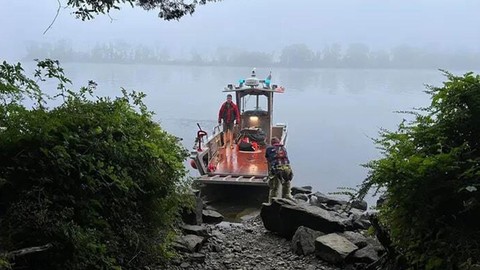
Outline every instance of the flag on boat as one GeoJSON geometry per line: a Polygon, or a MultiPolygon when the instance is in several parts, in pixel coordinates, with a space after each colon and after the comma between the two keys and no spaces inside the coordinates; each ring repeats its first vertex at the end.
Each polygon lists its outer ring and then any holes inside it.
{"type": "Polygon", "coordinates": [[[282,86],[279,86],[273,90],[276,92],[279,93],[284,93],[285,92],[285,88],[282,86]]]}
{"type": "Polygon", "coordinates": [[[270,73],[265,80],[265,83],[267,87],[270,87],[271,78],[272,78],[271,74],[271,70],[270,73]]]}

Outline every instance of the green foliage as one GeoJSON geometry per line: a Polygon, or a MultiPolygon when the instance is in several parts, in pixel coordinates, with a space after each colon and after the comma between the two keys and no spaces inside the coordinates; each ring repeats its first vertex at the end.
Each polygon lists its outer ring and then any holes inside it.
{"type": "Polygon", "coordinates": [[[369,175],[364,181],[359,192],[360,199],[372,188],[385,190],[386,201],[379,209],[381,222],[388,230],[395,246],[400,254],[404,254],[413,269],[470,269],[462,267],[465,262],[478,263],[480,256],[480,204],[480,76],[468,73],[463,76],[457,76],[444,72],[448,80],[440,87],[428,87],[427,93],[431,94],[431,106],[411,113],[415,117],[411,122],[403,121],[396,131],[382,131],[376,142],[383,153],[383,158],[372,161],[365,166],[370,169],[369,175]]]}
{"type": "Polygon", "coordinates": [[[180,19],[182,17],[188,14],[193,14],[197,5],[203,5],[209,2],[221,1],[219,0],[194,0],[190,1],[178,0],[68,0],[67,5],[74,8],[75,10],[74,14],[79,18],[83,20],[89,20],[94,18],[94,14],[102,13],[103,14],[108,13],[113,9],[120,9],[120,5],[126,3],[130,4],[132,6],[137,5],[147,10],[158,9],[160,10],[159,17],[166,20],[180,19]]]}
{"type": "Polygon", "coordinates": [[[6,258],[0,254],[0,269],[11,269],[11,266],[7,259],[8,258],[6,258]]]}
{"type": "Polygon", "coordinates": [[[358,191],[356,188],[348,187],[338,187],[336,188],[340,191],[330,192],[329,193],[329,194],[336,195],[342,195],[348,197],[349,201],[353,201],[356,198],[358,191]]]}
{"type": "Polygon", "coordinates": [[[4,250],[13,250],[52,243],[54,247],[37,255],[33,255],[16,263],[27,267],[35,264],[35,269],[111,269],[120,268],[135,269],[143,265],[165,259],[169,252],[169,244],[172,239],[172,224],[177,220],[179,211],[182,207],[191,203],[185,193],[188,182],[184,180],[186,173],[183,163],[188,153],[179,143],[177,138],[163,131],[142,102],[144,94],[122,90],[122,96],[115,98],[93,97],[94,81],[76,93],[66,88],[69,82],[56,61],[38,61],[38,68],[35,74],[36,80],[56,79],[58,93],[53,97],[46,96],[35,81],[24,76],[20,64],[10,65],[4,62],[0,67],[0,160],[0,240],[4,250]],[[47,100],[56,98],[64,101],[58,107],[46,109],[47,100]],[[27,99],[37,102],[30,109],[25,106],[27,99]]]}

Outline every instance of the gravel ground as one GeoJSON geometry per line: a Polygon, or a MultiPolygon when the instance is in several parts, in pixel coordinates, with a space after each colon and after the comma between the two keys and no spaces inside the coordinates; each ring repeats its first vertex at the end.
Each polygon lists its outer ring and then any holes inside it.
{"type": "Polygon", "coordinates": [[[225,222],[215,225],[206,225],[211,236],[206,242],[198,253],[182,253],[181,257],[171,262],[171,264],[157,269],[188,270],[221,270],[219,269],[254,270],[274,269],[277,270],[297,269],[314,270],[336,270],[341,268],[331,266],[326,263],[319,260],[314,255],[300,256],[293,253],[291,248],[290,241],[276,235],[266,230],[259,216],[257,215],[252,218],[241,223],[231,223],[225,222]]]}

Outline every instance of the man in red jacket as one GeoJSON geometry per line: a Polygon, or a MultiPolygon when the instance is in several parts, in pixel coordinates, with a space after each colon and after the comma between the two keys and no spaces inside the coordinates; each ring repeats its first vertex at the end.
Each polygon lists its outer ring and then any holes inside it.
{"type": "Polygon", "coordinates": [[[233,128],[234,124],[238,124],[240,121],[240,114],[237,105],[232,102],[232,95],[228,93],[226,102],[223,103],[219,111],[218,122],[220,125],[223,119],[223,132],[224,146],[227,142],[227,137],[229,140],[231,149],[234,149],[233,143],[234,145],[233,138],[233,128]]]}

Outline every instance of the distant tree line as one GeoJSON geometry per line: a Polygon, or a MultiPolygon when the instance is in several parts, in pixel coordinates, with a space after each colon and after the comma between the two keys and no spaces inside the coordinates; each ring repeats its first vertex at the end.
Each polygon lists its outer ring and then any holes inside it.
{"type": "Polygon", "coordinates": [[[298,68],[347,68],[370,69],[375,68],[384,69],[388,68],[463,69],[475,69],[480,67],[480,52],[464,51],[447,52],[437,51],[427,48],[421,48],[404,45],[400,45],[388,50],[372,50],[366,44],[356,43],[345,46],[338,44],[327,45],[323,49],[315,51],[304,44],[293,44],[285,47],[279,52],[269,52],[253,51],[224,47],[217,48],[213,55],[204,54],[193,50],[182,58],[173,58],[168,49],[143,45],[134,45],[121,41],[99,43],[87,51],[80,51],[73,49],[72,43],[63,39],[54,43],[29,43],[26,48],[27,52],[25,59],[30,60],[41,57],[58,59],[64,62],[92,62],[96,63],[149,64],[193,65],[252,66],[263,66],[272,67],[276,66],[298,68]]]}

